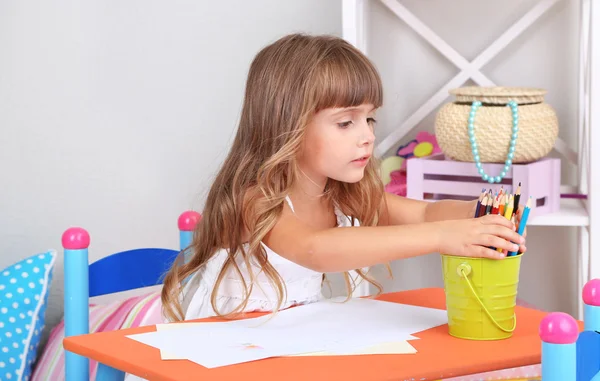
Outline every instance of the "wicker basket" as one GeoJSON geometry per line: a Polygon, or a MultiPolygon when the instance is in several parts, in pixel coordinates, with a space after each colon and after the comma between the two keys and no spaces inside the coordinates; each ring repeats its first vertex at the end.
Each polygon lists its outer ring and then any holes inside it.
{"type": "Polygon", "coordinates": [[[510,108],[506,106],[510,100],[518,103],[519,128],[514,155],[513,163],[526,163],[536,161],[547,155],[553,147],[558,135],[558,120],[554,109],[543,101],[546,90],[526,88],[488,87],[464,87],[449,91],[456,97],[455,101],[442,106],[436,115],[435,126],[436,139],[443,153],[451,160],[470,162],[474,161],[467,130],[472,101],[482,101],[482,106],[477,110],[474,123],[476,139],[481,163],[503,163],[506,159],[512,132],[512,113],[510,108]]]}

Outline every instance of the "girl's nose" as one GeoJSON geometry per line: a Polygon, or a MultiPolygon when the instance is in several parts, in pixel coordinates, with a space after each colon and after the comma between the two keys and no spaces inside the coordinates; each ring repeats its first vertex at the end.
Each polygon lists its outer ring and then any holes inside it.
{"type": "Polygon", "coordinates": [[[367,124],[366,127],[361,130],[361,135],[359,141],[359,146],[362,146],[369,145],[373,144],[375,140],[375,136],[373,130],[371,126],[367,124]]]}

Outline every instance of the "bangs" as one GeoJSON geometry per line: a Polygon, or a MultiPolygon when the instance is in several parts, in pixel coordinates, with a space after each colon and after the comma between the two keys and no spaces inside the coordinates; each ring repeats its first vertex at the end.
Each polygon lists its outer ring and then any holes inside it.
{"type": "Polygon", "coordinates": [[[359,106],[363,104],[371,104],[377,108],[381,107],[383,100],[383,91],[380,77],[376,69],[370,61],[361,52],[340,46],[333,50],[317,69],[314,86],[313,99],[316,105],[315,112],[328,108],[342,108],[359,106]]]}

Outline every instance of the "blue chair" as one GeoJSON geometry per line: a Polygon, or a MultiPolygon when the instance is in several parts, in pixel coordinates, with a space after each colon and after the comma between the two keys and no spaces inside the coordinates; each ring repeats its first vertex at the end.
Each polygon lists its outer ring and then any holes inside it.
{"type": "MultiPolygon", "coordinates": [[[[64,249],[64,312],[65,337],[89,333],[89,297],[109,294],[162,284],[163,277],[173,263],[180,251],[186,250],[191,242],[195,226],[201,218],[199,213],[192,211],[186,211],[179,216],[178,223],[180,234],[180,250],[154,248],[134,249],[113,254],[88,265],[88,251],[90,236],[85,229],[77,227],[70,228],[62,234],[62,245],[64,249]]],[[[89,359],[71,352],[65,351],[65,380],[70,381],[89,381],[89,359]]],[[[125,376],[123,372],[99,363],[97,368],[96,379],[100,381],[113,380],[123,380],[125,376]]]]}

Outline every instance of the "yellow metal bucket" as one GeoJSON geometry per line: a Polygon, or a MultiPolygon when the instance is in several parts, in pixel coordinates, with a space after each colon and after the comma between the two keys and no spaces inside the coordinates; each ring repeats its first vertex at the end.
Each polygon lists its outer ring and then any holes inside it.
{"type": "Polygon", "coordinates": [[[513,256],[498,260],[493,259],[464,257],[447,255],[442,255],[442,266],[448,318],[449,334],[458,338],[474,340],[497,340],[511,337],[516,325],[515,310],[521,259],[522,255],[513,256]]]}

